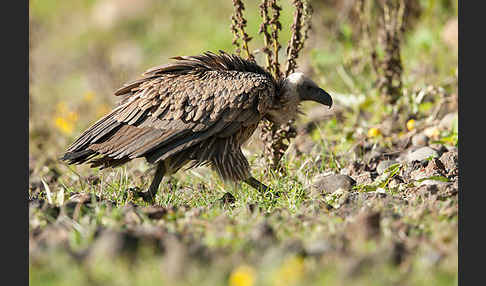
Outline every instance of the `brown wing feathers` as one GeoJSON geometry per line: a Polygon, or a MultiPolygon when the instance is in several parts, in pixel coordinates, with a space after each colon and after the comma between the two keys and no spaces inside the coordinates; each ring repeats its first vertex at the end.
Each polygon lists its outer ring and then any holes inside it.
{"type": "Polygon", "coordinates": [[[157,162],[186,149],[214,135],[221,137],[231,136],[252,117],[257,121],[262,117],[261,113],[270,103],[271,99],[270,95],[275,83],[272,77],[264,70],[256,64],[223,52],[219,55],[211,53],[189,57],[176,57],[176,62],[148,70],[141,79],[128,83],[115,92],[115,96],[129,94],[114,110],[91,126],[70,146],[62,159],[72,163],[83,163],[88,162],[95,166],[116,166],[124,163],[133,158],[145,156],[149,162],[157,162]]]}

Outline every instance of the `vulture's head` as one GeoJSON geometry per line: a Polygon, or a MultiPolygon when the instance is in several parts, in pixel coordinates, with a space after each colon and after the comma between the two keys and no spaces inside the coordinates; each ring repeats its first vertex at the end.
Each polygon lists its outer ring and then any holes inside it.
{"type": "Polygon", "coordinates": [[[302,101],[313,101],[327,106],[331,108],[333,101],[330,95],[313,81],[300,72],[291,73],[286,79],[283,80],[279,97],[279,102],[269,111],[270,119],[271,120],[277,123],[286,123],[288,120],[293,119],[299,114],[299,106],[302,101]]]}

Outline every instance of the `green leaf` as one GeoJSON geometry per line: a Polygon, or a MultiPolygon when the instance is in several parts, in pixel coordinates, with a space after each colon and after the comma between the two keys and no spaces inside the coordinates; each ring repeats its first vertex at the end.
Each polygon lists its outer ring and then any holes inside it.
{"type": "Polygon", "coordinates": [[[429,177],[423,178],[415,181],[420,182],[422,182],[426,180],[431,180],[445,182],[449,182],[451,181],[447,178],[443,176],[431,176],[429,177]]]}

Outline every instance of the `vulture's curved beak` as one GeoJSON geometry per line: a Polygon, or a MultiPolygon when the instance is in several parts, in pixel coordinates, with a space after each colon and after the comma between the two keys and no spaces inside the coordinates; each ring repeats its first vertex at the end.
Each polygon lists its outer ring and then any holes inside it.
{"type": "Polygon", "coordinates": [[[302,96],[301,100],[309,100],[317,102],[327,106],[331,109],[333,102],[332,97],[324,90],[320,88],[317,88],[313,90],[313,92],[306,93],[302,96]]]}

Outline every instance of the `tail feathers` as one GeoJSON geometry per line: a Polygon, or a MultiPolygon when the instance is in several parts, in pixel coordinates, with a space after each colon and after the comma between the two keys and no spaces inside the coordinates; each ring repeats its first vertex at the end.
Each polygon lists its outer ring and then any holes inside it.
{"type": "Polygon", "coordinates": [[[122,165],[131,160],[130,158],[124,157],[119,159],[115,159],[111,157],[107,156],[102,156],[104,155],[92,150],[88,149],[83,151],[73,152],[68,152],[63,155],[64,156],[59,159],[65,161],[69,164],[78,164],[89,163],[92,168],[96,167],[100,167],[102,169],[109,167],[116,167],[122,165]]]}
{"type": "Polygon", "coordinates": [[[95,123],[80,135],[68,148],[66,153],[77,152],[87,149],[86,148],[90,145],[98,142],[102,140],[102,139],[118,129],[122,125],[113,118],[113,112],[102,118],[95,123]]]}
{"type": "Polygon", "coordinates": [[[79,164],[87,162],[89,160],[97,154],[95,151],[88,149],[86,150],[70,152],[65,153],[60,159],[67,162],[69,164],[79,164]]]}

